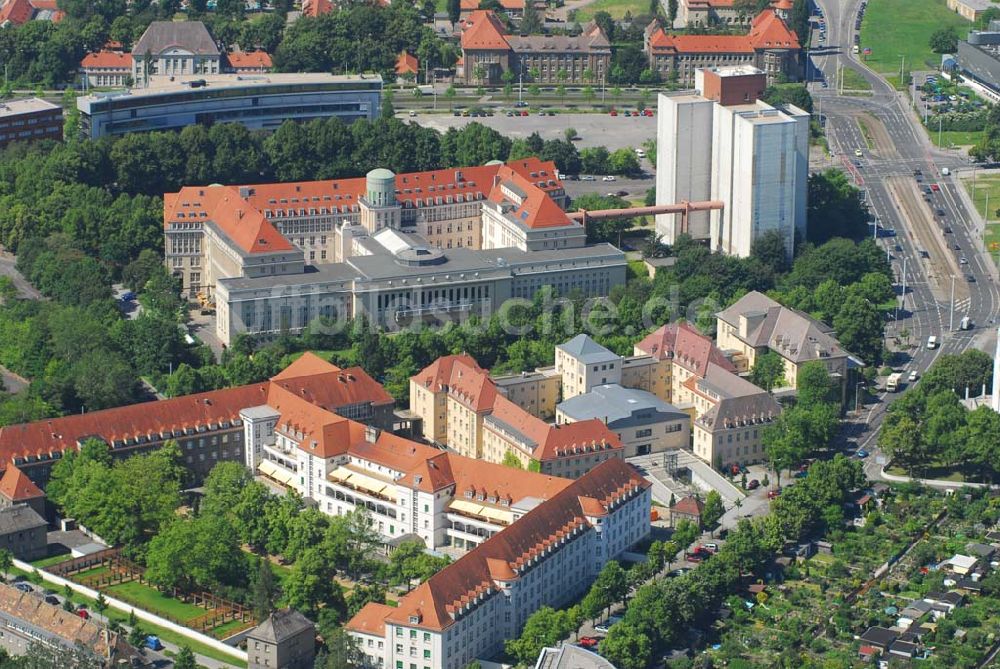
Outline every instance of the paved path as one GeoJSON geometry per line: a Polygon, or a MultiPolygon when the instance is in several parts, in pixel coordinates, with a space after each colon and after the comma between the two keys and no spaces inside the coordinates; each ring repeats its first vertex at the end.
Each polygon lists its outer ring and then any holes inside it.
{"type": "Polygon", "coordinates": [[[42,299],[42,295],[16,268],[16,260],[15,256],[5,251],[0,251],[0,276],[6,276],[10,278],[18,291],[19,295],[27,299],[42,299]]]}

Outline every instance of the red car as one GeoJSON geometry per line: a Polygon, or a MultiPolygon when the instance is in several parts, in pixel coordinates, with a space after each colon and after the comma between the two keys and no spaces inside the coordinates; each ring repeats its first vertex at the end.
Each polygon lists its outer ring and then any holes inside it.
{"type": "Polygon", "coordinates": [[[615,110],[611,110],[610,112],[610,116],[617,116],[618,114],[619,113],[615,110]]]}
{"type": "Polygon", "coordinates": [[[650,117],[654,116],[654,113],[652,109],[647,109],[643,112],[645,116],[650,117]]]}
{"type": "Polygon", "coordinates": [[[935,192],[939,192],[941,190],[940,189],[938,184],[931,184],[930,186],[931,190],[935,192]]]}
{"type": "Polygon", "coordinates": [[[86,609],[82,608],[77,610],[76,614],[80,617],[86,620],[90,618],[90,614],[89,613],[86,609]]]}
{"type": "Polygon", "coordinates": [[[596,647],[599,643],[601,639],[597,637],[588,636],[584,636],[579,638],[578,645],[584,648],[592,648],[596,647]]]}
{"type": "Polygon", "coordinates": [[[781,491],[780,489],[776,489],[768,492],[768,499],[772,500],[780,496],[781,495],[781,491]]]}

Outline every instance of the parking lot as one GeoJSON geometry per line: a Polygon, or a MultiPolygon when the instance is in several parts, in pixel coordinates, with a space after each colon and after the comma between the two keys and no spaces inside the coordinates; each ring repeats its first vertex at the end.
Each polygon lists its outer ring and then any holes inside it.
{"type": "Polygon", "coordinates": [[[544,139],[565,139],[565,128],[575,128],[579,139],[574,142],[580,148],[603,146],[612,151],[622,148],[641,148],[644,141],[656,138],[656,116],[612,116],[602,113],[558,113],[553,116],[540,116],[536,113],[528,116],[508,117],[501,111],[490,117],[457,117],[449,113],[426,114],[418,113],[412,117],[405,113],[399,113],[400,117],[443,132],[452,127],[460,128],[474,121],[494,129],[511,138],[526,138],[536,131],[544,139]]]}

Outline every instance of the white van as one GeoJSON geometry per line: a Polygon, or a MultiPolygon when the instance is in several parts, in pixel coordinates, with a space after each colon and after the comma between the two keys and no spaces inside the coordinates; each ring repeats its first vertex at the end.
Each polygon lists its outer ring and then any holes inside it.
{"type": "Polygon", "coordinates": [[[950,169],[947,167],[942,167],[941,170],[941,174],[944,176],[949,176],[950,174],[950,169]]]}
{"type": "Polygon", "coordinates": [[[936,335],[930,335],[927,340],[927,349],[933,349],[937,348],[938,344],[938,340],[936,335]]]}

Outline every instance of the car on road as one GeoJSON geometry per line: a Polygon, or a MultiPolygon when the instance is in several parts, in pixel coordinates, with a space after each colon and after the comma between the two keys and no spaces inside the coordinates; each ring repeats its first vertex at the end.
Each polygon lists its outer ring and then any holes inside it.
{"type": "Polygon", "coordinates": [[[609,629],[615,624],[621,621],[622,619],[620,616],[614,615],[609,617],[606,621],[595,626],[595,631],[602,634],[607,634],[609,629]]]}
{"type": "Polygon", "coordinates": [[[760,485],[760,484],[759,480],[755,479],[753,479],[748,482],[747,489],[749,490],[753,490],[757,489],[760,485]]]}
{"type": "Polygon", "coordinates": [[[635,148],[635,153],[638,158],[643,158],[646,156],[646,152],[642,149],[641,148],[637,148],[636,150],[635,148]]]}
{"type": "Polygon", "coordinates": [[[975,276],[971,274],[967,274],[965,278],[968,283],[974,283],[977,281],[976,280],[975,276]]]}
{"type": "Polygon", "coordinates": [[[924,193],[929,195],[932,191],[930,186],[925,185],[922,189],[924,193]]]}
{"type": "Polygon", "coordinates": [[[947,213],[942,209],[939,208],[935,210],[935,214],[939,217],[944,217],[947,213]]]}
{"type": "Polygon", "coordinates": [[[959,244],[955,243],[952,244],[952,249],[957,251],[961,250],[961,248],[959,244]]]}
{"type": "Polygon", "coordinates": [[[963,265],[968,264],[968,260],[964,255],[959,258],[959,263],[963,265]]]}
{"type": "Polygon", "coordinates": [[[938,184],[936,183],[935,183],[930,185],[930,187],[931,191],[935,192],[939,192],[940,188],[938,184]]]}
{"type": "Polygon", "coordinates": [[[911,370],[909,373],[908,377],[908,381],[912,383],[918,380],[919,376],[918,372],[915,370],[911,370]]]}
{"type": "Polygon", "coordinates": [[[779,488],[768,491],[767,495],[768,499],[772,500],[775,499],[781,495],[781,489],[779,488]]]}
{"type": "Polygon", "coordinates": [[[863,153],[861,149],[860,148],[856,148],[854,152],[854,155],[859,158],[863,156],[863,153]]]}
{"type": "Polygon", "coordinates": [[[616,179],[616,177],[612,175],[607,175],[602,178],[602,181],[607,182],[614,182],[616,179]]]}
{"type": "Polygon", "coordinates": [[[855,454],[856,458],[862,459],[867,458],[869,454],[866,450],[862,449],[859,449],[855,454]]]}
{"type": "Polygon", "coordinates": [[[699,553],[690,553],[686,555],[687,562],[688,561],[696,564],[701,562],[705,559],[703,555],[699,553]]]}
{"type": "Polygon", "coordinates": [[[614,194],[618,197],[624,197],[628,195],[628,191],[624,190],[619,190],[614,194]]]}
{"type": "Polygon", "coordinates": [[[584,636],[579,638],[578,645],[584,648],[593,648],[597,646],[600,642],[602,638],[590,636],[584,636]]]}
{"type": "Polygon", "coordinates": [[[930,335],[927,340],[927,344],[926,345],[927,349],[933,349],[937,348],[938,342],[936,335],[930,335]]]}
{"type": "Polygon", "coordinates": [[[951,227],[947,226],[946,225],[943,229],[943,233],[947,234],[951,234],[953,231],[951,227]]]}

